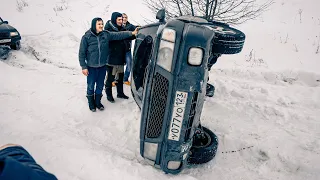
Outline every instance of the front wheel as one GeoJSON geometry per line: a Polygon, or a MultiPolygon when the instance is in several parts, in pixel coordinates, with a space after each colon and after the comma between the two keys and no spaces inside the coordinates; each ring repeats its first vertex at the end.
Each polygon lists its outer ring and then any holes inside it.
{"type": "Polygon", "coordinates": [[[19,50],[21,48],[21,44],[20,41],[19,41],[15,42],[15,43],[10,45],[10,48],[14,50],[19,50]]]}
{"type": "Polygon", "coordinates": [[[190,150],[190,154],[188,159],[188,163],[191,164],[201,164],[206,163],[213,159],[215,156],[217,151],[218,145],[218,139],[217,137],[212,131],[205,127],[200,126],[198,130],[195,133],[194,137],[193,144],[190,150]]]}

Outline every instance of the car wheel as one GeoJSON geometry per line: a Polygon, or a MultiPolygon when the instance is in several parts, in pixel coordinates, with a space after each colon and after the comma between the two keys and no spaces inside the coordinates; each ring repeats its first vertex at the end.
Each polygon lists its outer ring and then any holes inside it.
{"type": "Polygon", "coordinates": [[[215,33],[213,40],[213,47],[212,51],[213,53],[224,54],[235,54],[241,52],[242,49],[245,41],[245,34],[239,30],[236,29],[231,27],[227,24],[217,22],[213,22],[213,23],[209,25],[215,33]]]}
{"type": "Polygon", "coordinates": [[[195,137],[193,143],[193,144],[190,150],[190,154],[188,158],[188,163],[191,164],[201,164],[206,163],[213,159],[215,156],[217,151],[218,145],[218,139],[217,137],[212,131],[205,127],[202,127],[202,128],[201,132],[197,132],[196,131],[195,136],[201,136],[199,137],[195,137]]]}
{"type": "Polygon", "coordinates": [[[21,48],[21,44],[20,41],[18,41],[15,43],[10,45],[10,48],[14,50],[19,50],[21,48]]]}
{"type": "Polygon", "coordinates": [[[9,56],[9,54],[10,48],[6,46],[1,47],[0,45],[0,59],[6,60],[9,56]]]}
{"type": "Polygon", "coordinates": [[[146,36],[139,46],[136,48],[138,48],[133,60],[134,63],[133,64],[132,73],[133,79],[135,82],[136,89],[138,89],[144,85],[143,83],[144,83],[145,74],[147,66],[148,66],[149,60],[152,54],[152,50],[153,40],[151,36],[146,36]]]}

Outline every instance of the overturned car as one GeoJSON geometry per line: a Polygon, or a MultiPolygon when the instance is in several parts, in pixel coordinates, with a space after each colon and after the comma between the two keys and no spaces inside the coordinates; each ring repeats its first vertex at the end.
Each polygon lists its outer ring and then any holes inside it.
{"type": "Polygon", "coordinates": [[[208,71],[221,54],[232,54],[239,53],[242,49],[245,40],[245,36],[242,32],[223,23],[211,22],[201,18],[189,16],[182,16],[165,22],[165,15],[163,10],[160,10],[157,15],[158,23],[151,24],[141,27],[135,43],[133,57],[131,87],[131,91],[135,101],[141,110],[140,145],[140,154],[149,162],[156,167],[161,168],[164,172],[169,173],[176,174],[180,172],[189,164],[200,164],[205,163],[211,160],[215,157],[218,146],[218,140],[216,135],[209,129],[201,125],[200,120],[201,114],[203,107],[208,77],[208,71]]]}

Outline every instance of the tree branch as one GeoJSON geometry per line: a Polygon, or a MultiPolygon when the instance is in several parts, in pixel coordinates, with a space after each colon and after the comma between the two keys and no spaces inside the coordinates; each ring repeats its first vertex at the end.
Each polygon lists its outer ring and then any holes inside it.
{"type": "Polygon", "coordinates": [[[272,5],[274,0],[264,0],[264,3],[260,3],[261,0],[144,0],[145,4],[155,13],[159,10],[165,8],[166,16],[167,19],[184,15],[199,16],[204,18],[208,20],[213,20],[213,19],[225,22],[232,24],[240,24],[252,19],[254,19],[258,17],[272,5]]]}

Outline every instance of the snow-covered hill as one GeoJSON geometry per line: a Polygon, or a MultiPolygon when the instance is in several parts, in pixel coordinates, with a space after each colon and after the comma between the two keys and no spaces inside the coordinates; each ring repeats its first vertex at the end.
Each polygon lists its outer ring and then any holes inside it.
{"type": "MultiPolygon", "coordinates": [[[[245,47],[240,54],[221,57],[210,73],[210,80],[216,87],[215,97],[206,99],[202,117],[203,124],[213,130],[218,135],[220,146],[215,160],[198,167],[187,169],[178,175],[168,175],[148,165],[139,154],[139,139],[140,113],[131,96],[129,100],[116,100],[115,104],[108,103],[104,96],[102,103],[106,106],[106,111],[93,113],[88,110],[85,94],[86,80],[81,73],[77,58],[80,37],[89,27],[92,18],[100,15],[106,22],[113,11],[126,12],[133,23],[144,24],[143,17],[152,17],[142,1],[70,0],[20,0],[16,1],[0,0],[0,16],[20,31],[23,37],[21,51],[11,51],[9,59],[0,62],[0,144],[15,143],[23,145],[47,171],[54,173],[59,179],[77,180],[124,179],[233,179],[279,179],[283,180],[302,179],[315,180],[320,179],[320,98],[320,52],[317,53],[320,41],[320,15],[318,8],[320,4],[318,0],[294,0],[288,1],[276,0],[272,7],[261,18],[236,27],[247,34],[245,47]],[[27,6],[19,8],[18,2],[27,2],[27,6]]],[[[130,96],[130,89],[126,85],[125,92],[130,96]]]]}

